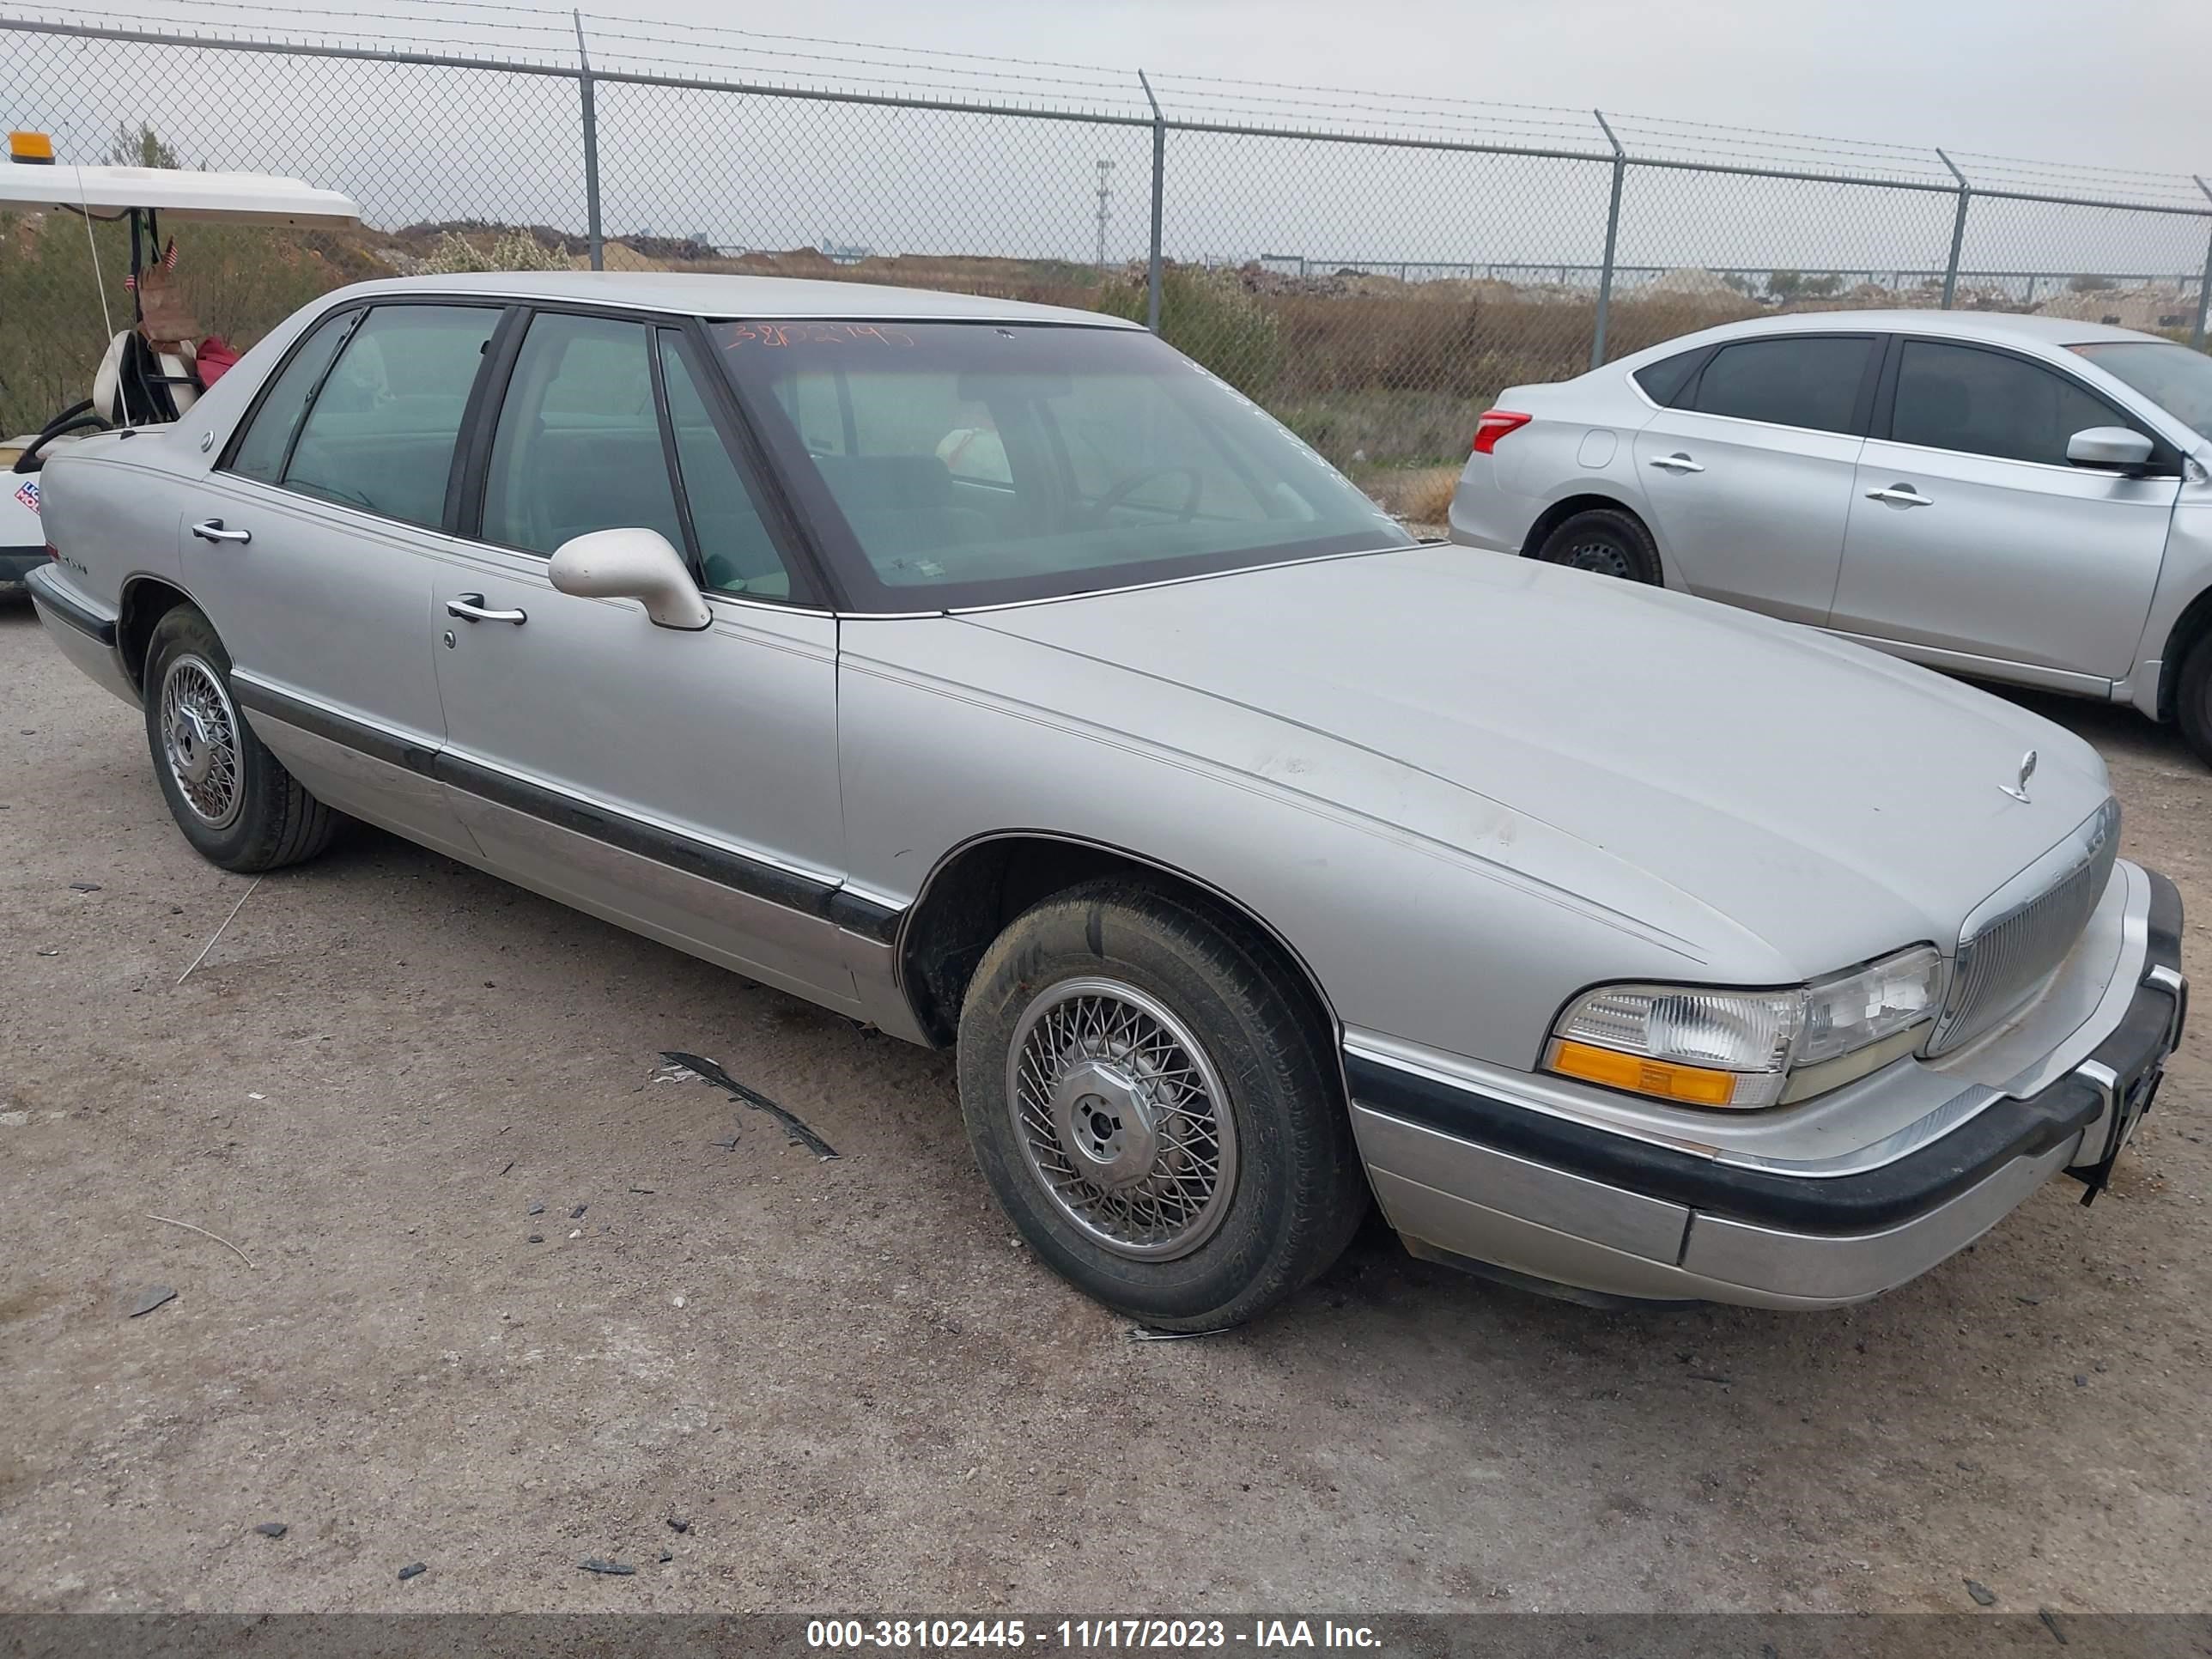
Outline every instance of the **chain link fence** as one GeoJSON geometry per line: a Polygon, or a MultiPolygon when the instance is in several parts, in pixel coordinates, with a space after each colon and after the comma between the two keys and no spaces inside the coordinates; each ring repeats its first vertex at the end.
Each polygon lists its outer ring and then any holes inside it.
{"type": "MultiPolygon", "coordinates": [[[[887,64],[879,50],[710,27],[456,3],[457,40],[405,15],[421,48],[200,34],[167,20],[0,18],[0,111],[13,126],[52,132],[60,161],[218,167],[293,174],[353,196],[365,216],[360,231],[297,232],[179,225],[178,276],[204,329],[242,347],[305,301],[342,283],[406,271],[520,264],[740,272],[932,286],[1109,311],[1145,321],[1277,414],[1399,512],[1433,521],[1478,410],[1507,385],[1556,379],[1705,325],[1789,308],[1954,305],[2117,323],[2203,346],[2212,257],[2212,189],[2191,175],[2129,173],[1606,115],[1010,63],[916,49],[887,64]]],[[[111,287],[100,294],[81,218],[0,210],[0,432],[29,429],[83,394],[107,330],[128,307],[118,228],[91,226],[111,287]]]]}

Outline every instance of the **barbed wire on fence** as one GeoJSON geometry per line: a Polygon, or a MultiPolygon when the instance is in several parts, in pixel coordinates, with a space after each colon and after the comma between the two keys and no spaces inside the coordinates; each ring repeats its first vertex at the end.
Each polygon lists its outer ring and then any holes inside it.
{"type": "MultiPolygon", "coordinates": [[[[1056,61],[476,0],[385,0],[343,17],[266,0],[58,0],[1,17],[0,102],[12,124],[52,131],[64,161],[110,161],[137,147],[183,163],[295,173],[353,194],[372,228],[356,237],[292,238],[259,264],[206,230],[207,307],[238,337],[269,326],[319,283],[481,257],[501,228],[525,227],[550,257],[615,269],[664,266],[951,287],[1113,310],[1139,319],[1261,400],[1338,462],[1372,472],[1446,466],[1464,447],[1470,406],[1514,383],[1560,378],[1716,321],[1805,307],[1950,305],[2023,311],[2161,332],[2202,345],[2212,279],[2212,190],[2193,174],[2017,158],[1644,116],[1056,61]]],[[[86,373],[100,341],[58,270],[64,239],[0,235],[0,429],[10,429],[86,373]]]]}

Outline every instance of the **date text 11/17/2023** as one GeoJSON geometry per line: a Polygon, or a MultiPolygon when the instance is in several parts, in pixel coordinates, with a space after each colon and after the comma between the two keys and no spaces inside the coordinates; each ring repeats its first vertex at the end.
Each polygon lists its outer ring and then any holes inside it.
{"type": "Polygon", "coordinates": [[[933,1618],[898,1620],[810,1620],[805,1636],[810,1649],[945,1651],[960,1648],[1040,1649],[1070,1652],[1243,1649],[1264,1652],[1316,1649],[1371,1650],[1382,1646],[1382,1636],[1367,1625],[1300,1619],[1176,1619],[1117,1618],[1058,1620],[933,1618]]]}

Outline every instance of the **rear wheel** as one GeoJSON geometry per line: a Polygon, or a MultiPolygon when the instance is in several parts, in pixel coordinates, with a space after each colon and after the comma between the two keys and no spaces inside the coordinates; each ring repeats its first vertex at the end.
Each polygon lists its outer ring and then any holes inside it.
{"type": "Polygon", "coordinates": [[[150,639],[143,681],[146,726],[157,781],[179,830],[202,855],[225,869],[252,874],[302,860],[324,850],[342,820],[289,775],[238,714],[230,685],[230,659],[211,623],[196,607],[179,605],[161,616],[150,639]]]}
{"type": "Polygon", "coordinates": [[[2212,766],[2212,630],[2200,635],[2185,654],[2176,689],[2175,717],[2186,743],[2199,760],[2212,766]]]}
{"type": "Polygon", "coordinates": [[[963,1009],[957,1051],[963,1108],[977,1162],[1001,1205],[1046,1265],[1109,1307],[1162,1329],[1212,1330],[1253,1319],[1334,1263],[1368,1209],[1368,1194],[1322,1029],[1278,967],[1224,911],[1180,893],[1109,878],[1044,900],[1008,927],[980,963],[963,1009]]]}
{"type": "Polygon", "coordinates": [[[1541,543],[1536,556],[1542,561],[1648,584],[1657,584],[1662,579],[1656,548],[1646,527],[1632,514],[1620,509],[1595,508],[1572,515],[1553,529],[1541,543]]]}

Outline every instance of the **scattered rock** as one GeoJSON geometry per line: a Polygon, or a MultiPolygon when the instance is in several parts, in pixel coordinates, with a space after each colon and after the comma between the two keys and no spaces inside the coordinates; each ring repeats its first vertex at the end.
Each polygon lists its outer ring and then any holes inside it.
{"type": "Polygon", "coordinates": [[[587,1204],[579,1204],[572,1208],[569,1213],[571,1219],[580,1219],[584,1217],[588,1207],[587,1204]]]}
{"type": "Polygon", "coordinates": [[[60,954],[58,949],[53,948],[42,947],[36,950],[35,955],[41,957],[55,957],[60,954]]]}
{"type": "Polygon", "coordinates": [[[538,1233],[533,1233],[528,1236],[527,1242],[533,1244],[539,1244],[544,1243],[544,1235],[538,1233]]]}
{"type": "Polygon", "coordinates": [[[586,1558],[580,1564],[581,1570],[594,1573],[615,1576],[633,1576],[636,1570],[631,1565],[596,1558],[586,1558]]]}
{"type": "Polygon", "coordinates": [[[1995,1605],[1998,1598],[1981,1583],[1968,1577],[1963,1580],[1966,1590],[1977,1605],[1986,1607],[1995,1605]]]}
{"type": "Polygon", "coordinates": [[[659,1564],[667,1564],[672,1562],[673,1557],[672,1553],[665,1549],[659,1553],[658,1557],[659,1564]]]}
{"type": "Polygon", "coordinates": [[[404,1566],[398,1571],[398,1577],[401,1581],[406,1581],[427,1572],[427,1564],[420,1561],[416,1561],[404,1566]]]}
{"type": "Polygon", "coordinates": [[[102,890],[100,884],[84,881],[76,881],[70,884],[70,890],[81,893],[89,893],[102,890]]]}
{"type": "Polygon", "coordinates": [[[533,1204],[527,1207],[526,1214],[532,1217],[544,1214],[546,1206],[542,1202],[533,1204]]]}
{"type": "Polygon", "coordinates": [[[270,1539],[280,1539],[286,1535],[289,1528],[287,1524],[280,1522],[268,1522],[258,1525],[252,1529],[257,1533],[270,1539]]]}
{"type": "Polygon", "coordinates": [[[143,1316],[165,1304],[177,1297],[178,1292],[174,1287],[157,1285],[147,1287],[139,1292],[128,1306],[127,1316],[133,1318],[143,1316]]]}
{"type": "Polygon", "coordinates": [[[688,1519],[670,1516],[667,1519],[666,1524],[674,1531],[679,1534],[689,1534],[691,1523],[688,1519]]]}
{"type": "Polygon", "coordinates": [[[2075,1385],[2078,1388],[2087,1388],[2088,1384],[2088,1378],[2086,1374],[2077,1373],[2074,1378],[2075,1385]]]}

